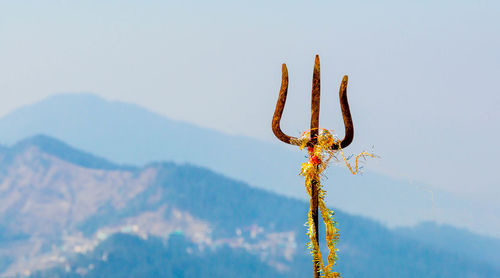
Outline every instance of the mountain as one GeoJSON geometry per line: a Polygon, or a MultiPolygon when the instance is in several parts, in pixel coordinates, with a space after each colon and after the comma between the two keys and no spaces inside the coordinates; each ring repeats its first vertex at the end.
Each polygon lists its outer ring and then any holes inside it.
{"type": "MultiPolygon", "coordinates": [[[[309,203],[256,188],[197,166],[158,162],[139,167],[119,165],[71,147],[57,140],[44,136],[37,136],[21,141],[11,147],[0,147],[0,236],[0,262],[2,277],[20,276],[43,277],[109,277],[110,273],[115,277],[175,277],[303,277],[311,274],[311,258],[305,246],[307,241],[304,224],[309,203]]],[[[400,235],[371,220],[336,210],[336,216],[341,232],[339,269],[345,277],[500,277],[500,267],[473,259],[400,235]]]]}
{"type": "MultiPolygon", "coordinates": [[[[290,191],[288,184],[296,184],[301,181],[297,174],[303,154],[290,152],[285,148],[241,136],[232,136],[186,123],[173,121],[133,104],[118,102],[110,102],[91,94],[63,94],[48,98],[32,105],[20,108],[0,119],[0,140],[5,144],[13,144],[25,138],[39,134],[45,134],[120,163],[139,165],[155,161],[169,160],[178,163],[190,163],[207,167],[231,177],[241,179],[252,184],[277,191],[286,192],[290,191]]],[[[295,193],[302,195],[303,191],[295,190],[295,193]]]]}
{"type": "MultiPolygon", "coordinates": [[[[57,138],[78,148],[90,151],[108,159],[122,164],[143,165],[153,161],[171,161],[177,163],[190,163],[211,169],[228,177],[237,179],[263,189],[296,198],[307,200],[302,178],[298,174],[300,165],[305,159],[306,154],[277,142],[273,144],[245,137],[229,135],[181,122],[176,122],[135,105],[121,102],[111,102],[90,94],[65,94],[53,96],[31,105],[20,108],[0,119],[0,142],[11,145],[27,137],[42,134],[57,138]]],[[[461,203],[444,192],[433,191],[431,195],[426,186],[402,180],[393,179],[370,172],[363,176],[351,176],[346,169],[332,167],[328,169],[329,180],[324,181],[329,194],[327,202],[346,211],[380,220],[390,225],[410,225],[425,220],[436,220],[440,215],[435,215],[436,208],[447,214],[458,213],[454,204],[461,203]]]]}
{"type": "Polygon", "coordinates": [[[494,265],[500,266],[500,240],[485,236],[479,236],[467,230],[461,229],[447,225],[430,222],[424,222],[412,227],[402,227],[394,229],[395,233],[404,237],[416,240],[427,245],[436,247],[443,250],[447,250],[451,253],[458,255],[469,257],[469,258],[494,265]]]}
{"type": "Polygon", "coordinates": [[[70,265],[57,267],[47,270],[35,272],[31,277],[36,278],[73,277],[160,277],[164,278],[189,277],[275,277],[282,276],[278,271],[262,262],[256,257],[242,250],[225,247],[214,250],[199,250],[197,246],[181,235],[173,235],[167,239],[151,238],[145,239],[129,234],[116,233],[105,240],[89,254],[76,256],[70,265]]]}

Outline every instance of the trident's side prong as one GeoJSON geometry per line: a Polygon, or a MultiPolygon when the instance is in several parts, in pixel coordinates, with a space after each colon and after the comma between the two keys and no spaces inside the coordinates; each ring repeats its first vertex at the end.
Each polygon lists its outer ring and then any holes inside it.
{"type": "MultiPolygon", "coordinates": [[[[344,139],[342,139],[340,145],[342,149],[350,145],[353,140],[354,135],[354,131],[352,119],[348,102],[347,95],[348,76],[346,74],[342,80],[339,92],[339,96],[342,113],[345,127],[345,134],[344,139]]],[[[333,145],[332,148],[334,150],[338,149],[338,145],[333,145]]]]}
{"type": "MultiPolygon", "coordinates": [[[[292,144],[299,140],[295,137],[287,135],[281,130],[280,123],[286,101],[288,88],[288,73],[286,64],[282,64],[282,81],[279,95],[272,121],[272,128],[273,132],[278,139],[288,144],[292,144]]],[[[354,132],[353,124],[347,97],[348,76],[345,75],[340,85],[339,96],[340,102],[345,128],[345,135],[340,144],[341,148],[344,148],[350,145],[353,140],[354,132]]],[[[311,108],[311,136],[312,140],[317,137],[317,133],[319,128],[320,92],[320,69],[319,56],[316,54],[315,61],[315,65],[313,75],[313,86],[311,108]]],[[[333,145],[332,148],[334,150],[338,149],[339,145],[333,145]]],[[[308,142],[307,146],[313,146],[314,142],[308,142]]]]}
{"type": "Polygon", "coordinates": [[[272,128],[273,132],[278,139],[288,144],[292,144],[292,141],[297,141],[297,137],[288,136],[281,130],[280,123],[284,108],[287,96],[288,84],[288,73],[287,69],[286,64],[282,64],[282,81],[279,95],[272,121],[272,128]]]}

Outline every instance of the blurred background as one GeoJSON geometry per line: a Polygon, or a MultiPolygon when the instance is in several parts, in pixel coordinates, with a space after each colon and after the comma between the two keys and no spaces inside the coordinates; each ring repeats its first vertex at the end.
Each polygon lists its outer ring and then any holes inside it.
{"type": "Polygon", "coordinates": [[[337,1],[316,1],[308,4],[297,1],[108,1],[0,1],[0,14],[0,152],[0,277],[280,277],[302,277],[312,274],[311,258],[307,251],[305,229],[308,201],[299,169],[307,154],[276,140],[270,128],[281,80],[281,63],[287,63],[290,85],[281,128],[289,135],[298,136],[309,127],[312,70],[316,53],[320,56],[322,80],[320,127],[336,130],[341,138],[344,130],[337,91],[344,74],[349,76],[348,96],[355,129],[354,142],[345,152],[354,154],[367,149],[380,157],[365,161],[362,176],[352,176],[341,162],[330,166],[324,179],[328,205],[335,209],[341,235],[338,269],[346,277],[500,277],[500,186],[497,173],[500,109],[500,4],[495,1],[337,1]]]}

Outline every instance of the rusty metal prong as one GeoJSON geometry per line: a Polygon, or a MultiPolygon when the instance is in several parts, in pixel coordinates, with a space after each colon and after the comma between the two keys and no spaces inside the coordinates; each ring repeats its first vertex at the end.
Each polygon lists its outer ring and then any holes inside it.
{"type": "Polygon", "coordinates": [[[320,101],[320,64],[319,57],[317,54],[315,58],[315,62],[313,74],[311,105],[311,111],[310,134],[310,141],[308,142],[308,146],[314,146],[317,142],[317,138],[319,130],[319,123],[320,101]]]}
{"type": "MultiPolygon", "coordinates": [[[[319,57],[317,54],[315,57],[315,63],[313,73],[312,91],[311,100],[311,111],[310,134],[310,139],[308,143],[308,147],[315,147],[318,141],[319,123],[320,101],[320,62],[319,57]]],[[[319,246],[318,237],[319,239],[319,229],[318,225],[319,221],[318,204],[320,188],[319,183],[319,176],[315,176],[311,182],[311,191],[310,212],[310,216],[313,220],[315,235],[314,234],[315,242],[312,243],[319,246]]],[[[319,264],[314,264],[314,278],[320,278],[320,269],[319,264]]],[[[317,170],[319,166],[315,166],[317,170]]]]}
{"type": "MultiPolygon", "coordinates": [[[[348,77],[346,74],[343,78],[340,88],[339,93],[340,102],[342,111],[345,128],[345,135],[340,144],[341,148],[344,148],[350,145],[353,140],[354,135],[354,131],[352,119],[350,111],[347,96],[348,77]]],[[[333,145],[332,148],[334,150],[338,149],[339,145],[333,145]]]]}
{"type": "Polygon", "coordinates": [[[298,139],[295,137],[289,136],[284,133],[283,132],[280,127],[280,123],[284,108],[287,96],[288,84],[288,73],[287,69],[286,64],[282,64],[282,81],[279,95],[272,121],[272,128],[273,132],[278,139],[288,144],[294,144],[291,142],[298,142],[298,139]]]}

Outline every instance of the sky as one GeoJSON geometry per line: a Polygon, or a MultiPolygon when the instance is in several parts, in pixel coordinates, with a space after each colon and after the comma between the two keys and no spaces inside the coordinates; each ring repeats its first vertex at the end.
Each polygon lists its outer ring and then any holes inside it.
{"type": "Polygon", "coordinates": [[[287,63],[290,80],[289,92],[282,124],[285,133],[296,136],[308,128],[312,71],[315,54],[321,58],[322,94],[320,127],[337,130],[343,137],[343,125],[338,99],[338,90],[343,74],[349,75],[348,95],[355,128],[355,139],[348,151],[373,150],[380,158],[366,165],[367,169],[392,177],[425,184],[432,189],[445,191],[467,200],[493,217],[500,214],[500,180],[497,174],[500,136],[500,2],[496,1],[371,1],[200,1],[0,1],[0,91],[3,97],[0,103],[0,116],[54,94],[90,92],[108,99],[136,103],[162,115],[228,133],[248,136],[281,145],[272,133],[270,124],[281,81],[281,63],[287,63]]]}

